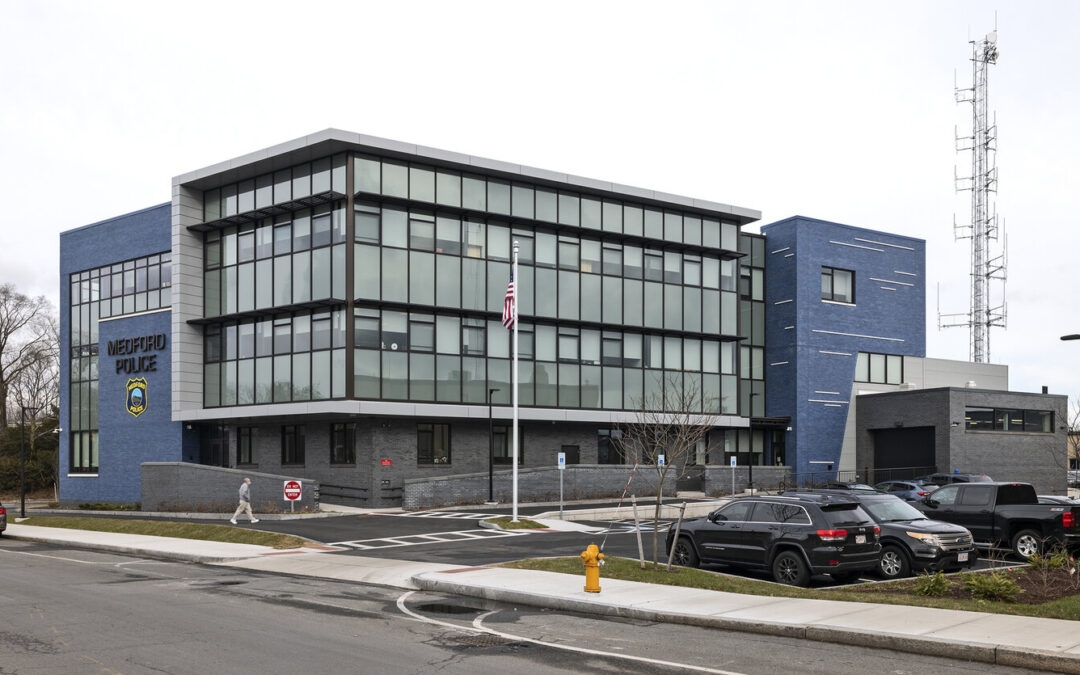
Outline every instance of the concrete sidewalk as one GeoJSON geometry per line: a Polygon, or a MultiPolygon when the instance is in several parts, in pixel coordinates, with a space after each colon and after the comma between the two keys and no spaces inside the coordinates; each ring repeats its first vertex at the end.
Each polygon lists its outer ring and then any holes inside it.
{"type": "Polygon", "coordinates": [[[410,589],[429,590],[510,603],[593,614],[676,623],[863,646],[1038,669],[1080,673],[1080,622],[906,606],[758,596],[601,579],[602,593],[584,593],[584,576],[490,567],[466,567],[345,555],[328,555],[335,547],[318,546],[289,551],[259,546],[11,524],[4,538],[202,563],[212,563],[233,568],[410,589]]]}

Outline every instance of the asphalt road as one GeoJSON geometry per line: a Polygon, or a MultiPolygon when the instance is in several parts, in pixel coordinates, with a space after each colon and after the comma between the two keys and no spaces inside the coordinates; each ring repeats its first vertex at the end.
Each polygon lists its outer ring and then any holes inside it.
{"type": "Polygon", "coordinates": [[[409,592],[314,579],[288,577],[0,539],[0,670],[4,673],[258,673],[335,672],[422,673],[548,673],[576,671],[607,673],[666,673],[689,672],[769,673],[784,671],[819,673],[1015,673],[1027,671],[887,651],[676,625],[607,619],[505,605],[430,593],[409,592]]]}

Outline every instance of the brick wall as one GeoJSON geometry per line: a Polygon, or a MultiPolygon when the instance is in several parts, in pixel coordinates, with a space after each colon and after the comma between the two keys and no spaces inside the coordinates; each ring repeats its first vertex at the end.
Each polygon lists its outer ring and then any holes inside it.
{"type": "Polygon", "coordinates": [[[142,509],[148,511],[233,512],[238,504],[238,491],[244,477],[251,478],[251,500],[254,513],[290,511],[290,503],[283,498],[283,483],[287,480],[303,481],[302,499],[295,502],[294,508],[301,512],[306,505],[311,511],[319,508],[319,482],[308,478],[301,474],[279,474],[201,465],[181,462],[142,463],[142,509]]]}

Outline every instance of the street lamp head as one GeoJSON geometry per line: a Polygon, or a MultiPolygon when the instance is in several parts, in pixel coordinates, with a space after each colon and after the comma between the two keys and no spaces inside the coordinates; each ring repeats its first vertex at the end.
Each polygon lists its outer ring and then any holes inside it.
{"type": "Polygon", "coordinates": [[[1064,335],[1059,338],[1063,341],[1080,340],[1080,334],[1067,334],[1069,335],[1064,335]]]}

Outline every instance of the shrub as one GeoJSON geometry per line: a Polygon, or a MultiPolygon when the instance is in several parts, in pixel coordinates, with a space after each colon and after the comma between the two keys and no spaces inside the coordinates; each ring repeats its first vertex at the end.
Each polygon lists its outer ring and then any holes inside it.
{"type": "Polygon", "coordinates": [[[1064,548],[1060,548],[1049,554],[1037,554],[1030,557],[1027,561],[1031,570],[1037,572],[1064,569],[1069,566],[1070,560],[1068,552],[1064,548]]]}
{"type": "Polygon", "coordinates": [[[913,594],[931,597],[939,597],[945,595],[949,589],[949,582],[942,571],[938,570],[935,574],[931,575],[927,572],[923,572],[916,580],[912,590],[913,594]]]}
{"type": "Polygon", "coordinates": [[[990,601],[1013,602],[1016,596],[1022,591],[1016,582],[1006,574],[996,571],[989,573],[967,573],[963,575],[963,585],[973,598],[990,601]]]}

